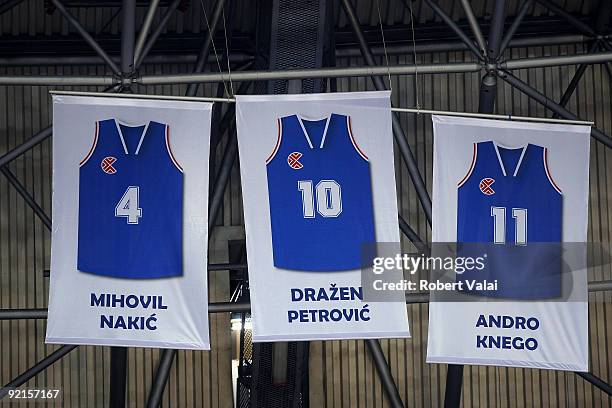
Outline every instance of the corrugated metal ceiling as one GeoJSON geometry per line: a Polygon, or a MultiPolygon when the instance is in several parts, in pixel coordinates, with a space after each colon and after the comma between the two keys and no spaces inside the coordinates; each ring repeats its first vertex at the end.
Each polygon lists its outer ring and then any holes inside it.
{"type": "MultiPolygon", "coordinates": [[[[26,0],[0,16],[0,35],[62,35],[68,33],[68,23],[56,12],[49,14],[49,0],[26,0]]],[[[378,26],[378,15],[377,6],[380,5],[383,24],[387,26],[409,24],[410,14],[407,4],[412,4],[417,24],[439,21],[430,8],[420,0],[413,2],[409,0],[358,0],[354,1],[360,21],[365,25],[378,26]]],[[[117,34],[120,29],[120,22],[118,2],[108,2],[115,6],[105,7],[83,7],[83,2],[76,3],[70,0],[63,0],[72,12],[91,34],[117,34]],[[77,7],[70,7],[70,3],[80,5],[77,7]]],[[[209,11],[214,3],[214,0],[185,0],[186,8],[184,12],[176,12],[166,28],[167,32],[178,33],[188,32],[197,33],[205,30],[206,25],[203,17],[202,4],[209,11]]],[[[231,18],[234,19],[236,30],[243,32],[252,32],[255,24],[255,15],[256,1],[248,0],[234,0],[236,4],[231,18]]],[[[597,0],[551,0],[556,4],[573,14],[589,15],[593,7],[597,5],[597,0]]],[[[460,0],[438,0],[438,4],[456,21],[466,19],[460,0]]],[[[495,0],[479,0],[471,2],[476,17],[488,19],[495,0]]],[[[507,0],[507,17],[515,15],[523,0],[507,0]]],[[[340,12],[339,0],[335,9],[337,27],[342,28],[348,25],[344,13],[340,12]]],[[[552,14],[540,5],[531,6],[530,15],[536,16],[552,14]]],[[[147,6],[138,6],[137,11],[137,22],[142,23],[147,10],[147,6]]],[[[161,7],[157,14],[158,20],[165,11],[166,7],[161,7]]]]}

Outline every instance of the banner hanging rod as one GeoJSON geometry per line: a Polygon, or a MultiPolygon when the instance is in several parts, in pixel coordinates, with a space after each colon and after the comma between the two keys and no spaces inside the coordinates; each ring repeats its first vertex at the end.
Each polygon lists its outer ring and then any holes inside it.
{"type": "MultiPolygon", "coordinates": [[[[581,125],[594,125],[593,121],[574,120],[562,119],[532,117],[508,115],[461,112],[436,110],[413,108],[402,108],[392,107],[390,111],[404,113],[441,115],[450,116],[478,118],[505,120],[509,120],[524,121],[546,123],[568,124],[581,125]]],[[[205,102],[230,103],[236,103],[236,98],[200,97],[174,96],[162,95],[132,94],[90,92],[50,90],[49,94],[54,95],[79,96],[87,96],[111,98],[126,98],[152,100],[163,100],[182,101],[205,102]]]]}

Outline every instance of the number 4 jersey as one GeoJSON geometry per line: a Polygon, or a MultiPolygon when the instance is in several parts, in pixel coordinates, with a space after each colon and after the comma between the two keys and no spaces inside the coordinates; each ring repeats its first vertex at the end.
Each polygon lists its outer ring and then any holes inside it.
{"type": "Polygon", "coordinates": [[[526,299],[551,298],[561,294],[562,193],[551,177],[547,162],[547,149],[533,144],[517,148],[506,148],[493,141],[474,143],[473,157],[470,169],[458,186],[457,236],[459,256],[487,256],[484,270],[477,270],[457,276],[457,281],[476,280],[498,281],[498,291],[486,295],[496,297],[526,299]]]}
{"type": "Polygon", "coordinates": [[[167,125],[152,121],[142,126],[127,126],[113,119],[97,122],[94,142],[87,156],[80,164],[79,183],[78,271],[119,278],[149,279],[182,276],[183,170],[172,155],[167,125]]]}
{"type": "Polygon", "coordinates": [[[295,115],[278,119],[278,139],[275,149],[267,160],[267,172],[274,264],[277,268],[311,271],[332,271],[357,269],[362,267],[362,245],[374,243],[375,239],[369,160],[357,145],[352,135],[350,117],[332,113],[329,117],[317,120],[307,120],[295,115]]]}

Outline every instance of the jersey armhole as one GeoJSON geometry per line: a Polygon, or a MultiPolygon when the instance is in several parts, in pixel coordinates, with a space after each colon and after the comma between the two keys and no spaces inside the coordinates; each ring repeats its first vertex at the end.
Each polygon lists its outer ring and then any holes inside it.
{"type": "Polygon", "coordinates": [[[352,128],[351,117],[347,115],[347,125],[349,136],[354,147],[358,154],[367,162],[369,162],[368,158],[365,154],[360,148],[356,142],[353,135],[352,128]]]}
{"type": "Polygon", "coordinates": [[[461,180],[458,184],[458,187],[461,187],[469,178],[473,172],[475,165],[477,157],[477,143],[473,143],[473,156],[471,164],[466,175],[461,180]]]}
{"type": "Polygon", "coordinates": [[[266,164],[269,164],[274,158],[278,151],[281,143],[282,135],[282,123],[280,118],[278,118],[277,121],[277,141],[273,151],[271,153],[266,160],[266,164]]]}
{"type": "Polygon", "coordinates": [[[549,181],[552,187],[560,194],[562,194],[562,192],[558,185],[556,184],[551,175],[550,170],[548,164],[548,149],[544,147],[543,152],[543,160],[546,174],[549,181]]]}
{"type": "Polygon", "coordinates": [[[99,132],[99,123],[97,120],[95,123],[95,130],[94,139],[88,153],[79,164],[79,168],[86,164],[93,154],[96,148],[98,142],[99,132]]]}
{"type": "Polygon", "coordinates": [[[165,141],[168,154],[171,160],[177,169],[182,173],[183,173],[183,169],[178,162],[174,156],[174,155],[172,151],[169,139],[169,127],[167,124],[165,127],[165,141]]]}

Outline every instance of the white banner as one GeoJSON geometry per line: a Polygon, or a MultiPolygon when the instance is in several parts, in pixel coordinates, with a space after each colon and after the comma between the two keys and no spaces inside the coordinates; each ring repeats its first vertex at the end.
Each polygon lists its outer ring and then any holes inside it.
{"type": "Polygon", "coordinates": [[[238,96],[236,110],[246,231],[254,341],[274,341],[398,337],[409,337],[406,306],[404,302],[368,303],[364,301],[361,285],[362,245],[377,242],[399,242],[391,117],[389,92],[368,92],[270,96],[238,96]]]}
{"type": "Polygon", "coordinates": [[[586,253],[587,234],[590,126],[581,126],[434,116],[434,159],[432,241],[437,242],[457,242],[458,253],[474,243],[483,242],[489,245],[483,255],[483,273],[489,287],[469,289],[470,278],[456,274],[456,281],[466,285],[463,301],[432,301],[430,305],[427,362],[523,367],[581,371],[588,371],[588,322],[586,253]]]}
{"type": "Polygon", "coordinates": [[[46,343],[128,346],[194,349],[210,349],[207,296],[208,168],[211,104],[177,101],[159,101],[105,97],[53,96],[53,221],[49,310],[46,343]]]}

